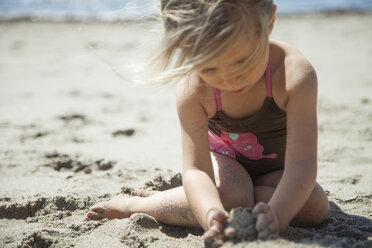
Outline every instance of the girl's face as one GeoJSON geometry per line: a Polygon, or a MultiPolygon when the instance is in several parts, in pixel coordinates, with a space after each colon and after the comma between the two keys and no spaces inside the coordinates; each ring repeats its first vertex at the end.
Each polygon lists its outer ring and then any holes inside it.
{"type": "Polygon", "coordinates": [[[241,68],[241,66],[252,52],[254,48],[252,40],[250,40],[246,37],[242,35],[232,47],[228,49],[217,58],[207,63],[198,71],[199,75],[206,83],[215,88],[237,94],[241,94],[247,91],[255,85],[264,75],[268,61],[268,46],[266,47],[262,56],[255,61],[241,68]]]}

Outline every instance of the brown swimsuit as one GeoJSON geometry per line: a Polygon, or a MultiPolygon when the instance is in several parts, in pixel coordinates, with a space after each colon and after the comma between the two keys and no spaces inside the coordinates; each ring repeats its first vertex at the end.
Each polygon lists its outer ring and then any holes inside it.
{"type": "Polygon", "coordinates": [[[267,96],[261,108],[254,114],[246,118],[240,119],[233,119],[227,116],[221,109],[221,98],[219,89],[215,89],[215,94],[217,105],[217,113],[211,118],[209,118],[209,140],[211,150],[229,157],[236,160],[244,167],[251,177],[253,182],[262,175],[275,170],[282,170],[284,167],[286,144],[286,111],[279,108],[272,97],[270,69],[269,62],[266,71],[266,84],[267,96]]]}

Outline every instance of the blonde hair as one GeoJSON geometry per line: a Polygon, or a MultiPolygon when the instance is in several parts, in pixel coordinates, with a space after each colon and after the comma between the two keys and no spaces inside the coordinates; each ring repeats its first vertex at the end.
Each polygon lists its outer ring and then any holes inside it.
{"type": "Polygon", "coordinates": [[[158,79],[164,82],[171,81],[186,74],[195,69],[199,68],[204,64],[217,57],[236,41],[242,34],[246,34],[250,41],[255,42],[254,50],[241,66],[245,66],[255,60],[262,55],[268,43],[269,28],[269,24],[273,9],[273,0],[161,0],[161,4],[160,11],[164,26],[164,36],[158,53],[154,61],[162,75],[158,79]]]}

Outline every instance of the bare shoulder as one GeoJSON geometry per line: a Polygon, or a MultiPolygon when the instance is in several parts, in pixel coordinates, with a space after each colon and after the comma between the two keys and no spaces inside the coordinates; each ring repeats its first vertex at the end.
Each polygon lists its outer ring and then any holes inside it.
{"type": "Polygon", "coordinates": [[[318,82],[316,72],[315,70],[307,58],[298,50],[292,46],[286,43],[279,41],[274,41],[272,42],[274,50],[278,50],[280,54],[281,53],[279,65],[280,69],[277,69],[282,72],[280,77],[282,78],[282,90],[284,95],[286,99],[284,108],[287,109],[287,105],[290,100],[296,100],[301,98],[304,100],[313,98],[317,96],[317,88],[318,82]]]}
{"type": "Polygon", "coordinates": [[[206,90],[204,85],[200,81],[198,75],[192,73],[188,75],[181,79],[177,86],[176,99],[177,97],[177,109],[180,122],[182,129],[188,129],[190,133],[197,133],[201,134],[205,130],[207,129],[208,121],[208,115],[203,102],[203,95],[206,90]]]}
{"type": "Polygon", "coordinates": [[[305,88],[309,89],[312,88],[317,89],[317,76],[315,70],[307,58],[298,50],[292,46],[286,43],[282,42],[278,42],[283,49],[285,54],[284,64],[285,68],[286,88],[288,93],[299,88],[305,88]]]}
{"type": "Polygon", "coordinates": [[[177,85],[177,89],[176,93],[177,99],[177,104],[183,104],[191,99],[195,101],[199,98],[200,92],[199,87],[200,89],[200,85],[198,76],[192,73],[189,74],[185,76],[186,77],[181,78],[177,85]]]}

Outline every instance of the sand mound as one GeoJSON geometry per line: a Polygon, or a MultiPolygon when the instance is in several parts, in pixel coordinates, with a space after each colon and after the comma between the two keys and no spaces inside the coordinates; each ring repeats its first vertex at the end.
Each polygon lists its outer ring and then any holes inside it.
{"type": "MultiPolygon", "coordinates": [[[[99,200],[99,198],[93,199],[89,197],[85,198],[77,198],[70,196],[66,196],[44,197],[38,196],[33,199],[28,200],[21,203],[11,203],[7,202],[3,203],[0,203],[0,218],[13,219],[23,219],[29,222],[38,222],[39,217],[43,216],[52,215],[60,219],[66,216],[71,216],[71,212],[78,210],[85,210],[91,206],[94,202],[99,200]]],[[[101,200],[105,198],[102,197],[101,200]]]]}
{"type": "Polygon", "coordinates": [[[145,183],[145,189],[162,191],[177,187],[182,185],[182,175],[179,173],[176,174],[169,179],[165,179],[162,175],[158,175],[152,180],[145,183]]]}

